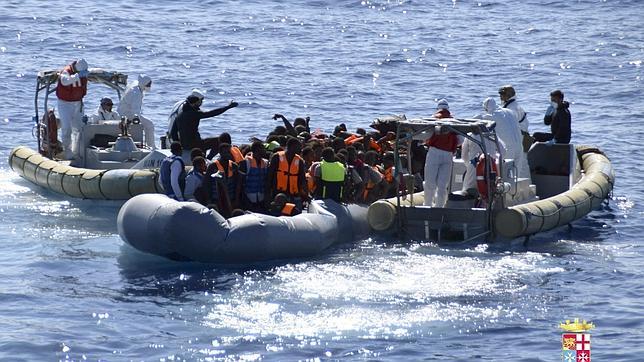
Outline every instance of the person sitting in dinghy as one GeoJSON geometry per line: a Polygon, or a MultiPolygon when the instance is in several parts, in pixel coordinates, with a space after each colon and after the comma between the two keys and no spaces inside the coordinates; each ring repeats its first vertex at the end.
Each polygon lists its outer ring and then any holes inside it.
{"type": "Polygon", "coordinates": [[[318,199],[331,199],[339,203],[341,202],[344,196],[344,187],[346,172],[345,165],[338,161],[338,160],[333,149],[329,147],[324,149],[322,154],[323,158],[319,166],[315,170],[314,176],[316,181],[317,186],[315,196],[318,199]]]}
{"type": "Polygon", "coordinates": [[[159,180],[167,196],[179,201],[184,201],[185,180],[186,176],[185,167],[185,163],[181,157],[183,150],[181,144],[176,141],[171,144],[171,155],[162,161],[160,169],[160,176],[159,180]]]}
{"type": "Polygon", "coordinates": [[[208,167],[206,171],[203,183],[203,187],[207,197],[208,204],[216,206],[219,212],[226,218],[230,217],[233,209],[239,208],[239,204],[241,191],[241,181],[238,164],[232,160],[231,147],[229,143],[222,143],[219,147],[219,159],[214,161],[208,167]]]}
{"type": "Polygon", "coordinates": [[[100,124],[106,121],[120,120],[120,115],[116,112],[112,110],[113,104],[112,98],[105,97],[100,100],[100,103],[95,114],[91,116],[90,121],[95,124],[100,124]]]}
{"type": "Polygon", "coordinates": [[[285,151],[280,151],[273,154],[270,160],[268,172],[269,188],[270,194],[284,193],[289,197],[289,201],[295,204],[301,209],[304,201],[308,201],[309,197],[306,176],[306,165],[304,161],[300,156],[302,147],[300,141],[296,138],[290,138],[287,142],[285,151]]]}
{"type": "Polygon", "coordinates": [[[186,177],[184,195],[187,200],[195,200],[200,201],[204,200],[202,184],[203,184],[203,179],[207,168],[206,161],[203,157],[197,156],[192,159],[193,169],[187,173],[186,177]]]}
{"type": "Polygon", "coordinates": [[[240,173],[242,177],[243,191],[242,198],[245,209],[257,212],[261,212],[266,210],[265,205],[265,199],[267,184],[268,161],[265,157],[266,153],[263,143],[260,141],[255,141],[251,146],[251,151],[247,154],[245,159],[240,164],[240,173]]]}
{"type": "Polygon", "coordinates": [[[365,167],[363,167],[361,178],[365,184],[365,187],[362,196],[358,201],[366,204],[370,204],[383,197],[386,187],[384,179],[378,165],[378,160],[379,154],[375,151],[368,151],[364,156],[365,167]]]}

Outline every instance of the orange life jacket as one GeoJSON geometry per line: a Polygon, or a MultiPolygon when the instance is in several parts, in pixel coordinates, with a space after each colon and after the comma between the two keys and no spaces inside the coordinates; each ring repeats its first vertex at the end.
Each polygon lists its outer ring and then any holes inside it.
{"type": "Polygon", "coordinates": [[[306,174],[307,184],[309,193],[313,194],[316,188],[316,181],[314,175],[313,164],[309,169],[306,174]]]}
{"type": "MultiPolygon", "coordinates": [[[[345,140],[345,144],[349,145],[353,145],[355,143],[362,142],[364,138],[362,137],[358,137],[354,135],[352,135],[345,140]]],[[[381,148],[379,144],[371,138],[369,145],[369,148],[374,150],[378,152],[381,152],[381,148]]]]}
{"type": "Polygon", "coordinates": [[[353,134],[352,134],[344,140],[344,141],[346,145],[350,145],[354,143],[357,138],[360,138],[357,135],[353,134]]]}
{"type": "MultiPolygon", "coordinates": [[[[371,190],[375,188],[376,184],[371,181],[371,177],[369,177],[369,179],[365,187],[363,194],[363,199],[366,200],[371,190]]],[[[367,166],[370,167],[375,171],[379,173],[381,173],[380,172],[376,166],[367,166]]]]}
{"type": "Polygon", "coordinates": [[[238,147],[236,146],[231,146],[231,149],[230,149],[232,157],[234,162],[239,163],[244,159],[244,157],[242,153],[238,147]]]}
{"type": "Polygon", "coordinates": [[[300,162],[304,162],[300,156],[295,154],[289,166],[286,155],[286,151],[281,151],[277,153],[279,156],[279,163],[277,173],[277,179],[276,188],[278,192],[284,192],[290,195],[298,195],[300,191],[298,180],[300,162]]]}
{"type": "Polygon", "coordinates": [[[292,216],[296,205],[292,203],[286,203],[281,211],[281,214],[284,216],[292,216]]]}
{"type": "MultiPolygon", "coordinates": [[[[230,160],[228,162],[228,167],[226,177],[231,178],[233,175],[233,162],[234,161],[230,160]]],[[[219,160],[217,160],[214,162],[218,170],[219,171],[223,173],[225,171],[224,170],[223,166],[219,160]]]]}
{"type": "MultiPolygon", "coordinates": [[[[87,92],[87,78],[80,78],[80,82],[75,82],[67,86],[63,85],[60,79],[60,74],[59,76],[56,89],[56,94],[57,98],[64,101],[73,102],[81,101],[87,92]]],[[[65,66],[61,73],[61,74],[67,72],[70,76],[76,73],[73,69],[72,64],[76,64],[75,63],[65,66]]]]}

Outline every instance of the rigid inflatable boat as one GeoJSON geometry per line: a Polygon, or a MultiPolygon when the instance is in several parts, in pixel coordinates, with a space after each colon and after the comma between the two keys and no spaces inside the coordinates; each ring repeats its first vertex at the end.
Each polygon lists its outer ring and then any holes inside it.
{"type": "Polygon", "coordinates": [[[117,224],[120,237],[128,244],[141,251],[175,260],[221,263],[240,263],[314,256],[328,248],[333,244],[357,240],[368,235],[369,229],[366,216],[367,210],[366,206],[352,205],[345,206],[329,200],[311,202],[307,213],[291,217],[277,217],[252,213],[225,219],[215,211],[193,202],[180,202],[160,194],[147,194],[134,197],[123,205],[118,215],[117,224]]]}
{"type": "MultiPolygon", "coordinates": [[[[37,139],[37,150],[22,146],[14,148],[9,155],[9,164],[13,171],[33,183],[58,193],[76,198],[112,200],[126,200],[137,194],[161,192],[161,187],[158,183],[158,168],[162,160],[170,154],[169,150],[156,150],[153,145],[145,144],[144,130],[138,118],[104,121],[97,123],[87,122],[86,116],[78,136],[78,157],[71,160],[64,159],[61,145],[57,137],[58,120],[53,109],[49,109],[49,95],[56,90],[59,74],[56,70],[38,72],[35,100],[34,133],[37,139]],[[42,118],[39,114],[39,96],[44,93],[42,118]]],[[[116,92],[119,99],[127,83],[127,75],[95,68],[89,71],[88,82],[106,86],[116,92]]]]}
{"type": "MultiPolygon", "coordinates": [[[[423,192],[380,200],[369,206],[368,222],[374,232],[392,234],[419,240],[446,241],[493,240],[525,237],[569,224],[596,209],[611,195],[615,178],[614,170],[608,158],[598,148],[568,144],[534,143],[527,154],[532,179],[522,179],[513,174],[512,159],[496,160],[494,172],[489,169],[480,175],[490,199],[482,204],[480,199],[461,191],[464,169],[463,160],[454,158],[452,181],[450,185],[451,192],[445,207],[423,206],[424,196],[423,192]]],[[[397,142],[401,147],[415,135],[436,132],[450,131],[471,139],[484,149],[484,138],[495,139],[494,126],[481,120],[429,119],[406,120],[400,117],[397,121],[399,136],[397,142]]]]}

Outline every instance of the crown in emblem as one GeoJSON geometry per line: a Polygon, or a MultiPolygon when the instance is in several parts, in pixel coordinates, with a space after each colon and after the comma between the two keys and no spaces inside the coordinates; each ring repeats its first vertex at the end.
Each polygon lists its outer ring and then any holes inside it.
{"type": "Polygon", "coordinates": [[[578,318],[574,318],[574,322],[571,323],[570,320],[566,320],[565,323],[560,323],[560,328],[568,332],[585,332],[590,330],[595,327],[593,323],[592,322],[588,322],[584,320],[580,322],[578,318]]]}

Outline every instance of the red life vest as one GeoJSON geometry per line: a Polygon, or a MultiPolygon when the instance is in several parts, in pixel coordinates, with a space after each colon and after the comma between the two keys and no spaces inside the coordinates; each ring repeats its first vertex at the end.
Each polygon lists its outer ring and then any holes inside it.
{"type": "Polygon", "coordinates": [[[59,77],[56,89],[56,94],[57,98],[64,101],[73,102],[81,101],[87,92],[87,78],[80,78],[80,82],[77,81],[67,86],[63,85],[60,79],[63,73],[68,73],[70,76],[76,73],[73,69],[73,63],[66,66],[60,74],[59,77]]]}
{"type": "Polygon", "coordinates": [[[441,150],[453,153],[456,151],[458,144],[458,139],[455,133],[450,132],[446,134],[435,134],[428,140],[426,144],[430,147],[434,147],[441,150]]]}
{"type": "MultiPolygon", "coordinates": [[[[451,132],[446,134],[434,134],[425,144],[430,147],[434,147],[441,150],[453,153],[455,152],[458,146],[458,140],[457,135],[451,132]]],[[[441,109],[436,112],[433,116],[435,118],[452,118],[451,113],[445,109],[441,109]]]]}

